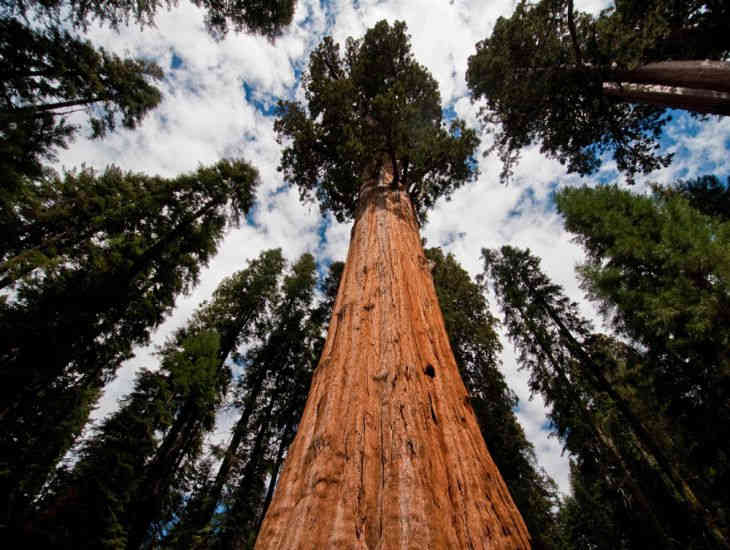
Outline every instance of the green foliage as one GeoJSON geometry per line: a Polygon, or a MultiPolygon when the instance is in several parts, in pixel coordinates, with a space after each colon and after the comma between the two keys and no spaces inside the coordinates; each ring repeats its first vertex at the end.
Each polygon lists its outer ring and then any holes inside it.
{"type": "MultiPolygon", "coordinates": [[[[222,502],[225,512],[215,520],[220,527],[206,547],[229,549],[252,546],[264,513],[266,474],[275,457],[276,438],[288,432],[293,436],[304,407],[313,370],[321,352],[321,318],[315,315],[316,266],[312,255],[307,253],[301,256],[282,280],[279,293],[272,304],[270,315],[262,318],[257,331],[265,335],[260,342],[249,349],[242,358],[245,369],[234,394],[234,401],[242,412],[233,431],[242,436],[238,441],[233,440],[227,451],[231,458],[230,464],[223,463],[218,473],[218,483],[226,482],[227,491],[209,496],[214,504],[222,502]]],[[[211,507],[205,521],[209,520],[213,511],[211,507]]]]}
{"type": "MultiPolygon", "coordinates": [[[[500,251],[484,251],[485,262],[503,312],[508,335],[518,349],[520,364],[531,372],[529,381],[532,392],[540,392],[551,409],[549,416],[555,431],[575,459],[574,473],[582,487],[592,487],[600,493],[582,501],[581,506],[598,503],[607,510],[587,510],[576,518],[576,508],[564,518],[579,522],[614,521],[614,539],[624,541],[618,547],[639,547],[657,543],[660,547],[709,548],[723,545],[722,523],[723,511],[710,507],[718,502],[718,496],[700,481],[708,472],[700,461],[687,459],[683,430],[677,423],[677,416],[668,405],[674,396],[656,389],[653,350],[634,347],[610,337],[592,333],[591,325],[579,315],[577,308],[540,270],[539,260],[526,251],[503,246],[500,251]]],[[[591,530],[573,526],[585,535],[591,530]]],[[[597,546],[606,548],[609,538],[597,546]]]]}
{"type": "Polygon", "coordinates": [[[478,43],[476,54],[470,57],[466,79],[475,99],[486,99],[483,121],[497,125],[494,145],[504,164],[502,176],[506,180],[524,147],[538,142],[542,152],[566,165],[569,171],[587,175],[598,171],[603,153],[612,153],[619,170],[625,173],[630,183],[638,173],[645,173],[670,163],[671,154],[660,154],[658,138],[669,117],[662,108],[646,105],[632,105],[603,95],[603,81],[612,81],[619,70],[632,69],[647,62],[669,59],[724,59],[730,50],[726,29],[730,21],[730,10],[724,2],[680,2],[657,0],[649,2],[617,1],[615,6],[596,16],[572,11],[572,0],[542,0],[534,3],[522,0],[511,17],[498,19],[491,36],[478,43]]]}
{"type": "MultiPolygon", "coordinates": [[[[730,367],[728,326],[730,307],[730,224],[723,215],[711,217],[693,208],[685,196],[699,198],[703,194],[692,195],[693,185],[681,184],[678,193],[639,196],[611,187],[563,190],[556,198],[560,212],[565,216],[566,226],[586,250],[589,259],[579,270],[585,290],[596,300],[619,333],[646,348],[646,365],[642,375],[650,384],[675,428],[673,439],[686,467],[694,472],[694,483],[709,505],[726,523],[730,504],[724,491],[719,489],[730,482],[725,440],[730,436],[730,367]]],[[[714,205],[704,205],[709,212],[714,211],[714,205]]]]}
{"type": "MultiPolygon", "coordinates": [[[[159,372],[144,371],[138,376],[134,391],[122,403],[121,409],[105,421],[81,450],[79,460],[71,473],[62,476],[56,483],[56,491],[47,500],[49,506],[36,523],[36,536],[43,530],[50,543],[75,548],[127,548],[127,525],[139,509],[139,496],[150,490],[143,474],[155,461],[155,452],[158,446],[157,434],[170,430],[181,410],[181,405],[193,397],[201,412],[208,412],[200,419],[204,428],[211,429],[213,420],[208,403],[215,400],[219,393],[218,367],[219,336],[213,331],[204,331],[180,341],[179,348],[169,347],[163,354],[159,372]]],[[[186,453],[195,454],[201,445],[187,448],[186,453]]]]}
{"type": "Polygon", "coordinates": [[[272,470],[278,471],[283,459],[283,453],[293,437],[305,403],[313,368],[321,351],[323,326],[322,305],[316,307],[313,302],[316,276],[314,258],[306,253],[291,268],[290,272],[280,280],[267,306],[267,313],[255,319],[255,332],[260,338],[237,360],[245,369],[235,388],[232,405],[240,412],[227,448],[218,451],[221,461],[214,476],[203,482],[184,510],[178,523],[162,543],[165,548],[238,548],[252,545],[267,506],[276,476],[272,475],[266,491],[266,474],[272,470]]]}
{"type": "MultiPolygon", "coordinates": [[[[532,392],[541,394],[550,408],[549,418],[553,429],[582,467],[599,468],[599,475],[605,478],[613,490],[628,493],[633,479],[625,466],[624,458],[616,453],[616,433],[612,432],[611,416],[615,416],[613,404],[596,387],[587,371],[593,365],[583,364],[573,343],[575,338],[589,346],[591,341],[591,326],[579,315],[576,305],[563,296],[561,287],[554,284],[541,272],[538,259],[528,252],[506,246],[498,250],[484,250],[485,269],[491,280],[504,316],[504,324],[508,336],[519,352],[518,361],[521,367],[529,370],[529,384],[532,392]]],[[[613,515],[632,517],[618,512],[631,501],[624,501],[602,501],[601,505],[609,511],[591,510],[584,515],[613,515]]],[[[615,527],[620,532],[635,533],[631,526],[625,522],[615,527]]],[[[565,521],[567,512],[565,508],[560,513],[565,521]]],[[[656,533],[657,540],[661,540],[661,533],[656,533]]],[[[641,508],[632,515],[643,512],[641,508]]]]}
{"type": "MultiPolygon", "coordinates": [[[[627,522],[626,513],[616,493],[607,481],[600,469],[588,480],[586,473],[577,471],[575,464],[571,464],[571,484],[572,494],[566,497],[559,510],[558,524],[564,549],[626,550],[637,547],[632,542],[632,533],[626,530],[627,522]]],[[[658,548],[660,541],[649,538],[646,542],[646,548],[658,548]]]]}
{"type": "Polygon", "coordinates": [[[162,93],[150,82],[163,77],[158,64],[143,59],[121,58],[74,36],[58,27],[40,29],[27,26],[14,18],[0,18],[0,169],[4,178],[10,179],[23,175],[37,177],[42,174],[41,163],[44,159],[53,159],[55,150],[66,145],[81,127],[68,123],[67,115],[81,109],[88,115],[92,137],[101,137],[120,125],[126,128],[135,128],[148,112],[159,104],[162,93]]]}
{"type": "MultiPolygon", "coordinates": [[[[178,0],[10,0],[7,4],[8,11],[22,17],[39,14],[55,23],[66,21],[85,30],[93,22],[107,24],[115,30],[122,25],[133,23],[143,26],[154,26],[156,13],[162,8],[169,9],[178,4],[178,0]]],[[[206,10],[205,22],[209,32],[215,37],[221,38],[231,29],[237,32],[243,31],[261,34],[272,39],[280,35],[285,27],[290,24],[293,17],[296,0],[234,0],[230,1],[212,0],[189,0],[195,5],[206,10]]]]}
{"type": "Polygon", "coordinates": [[[539,550],[556,548],[555,518],[552,509],[557,501],[557,489],[553,481],[538,467],[533,447],[526,438],[514,412],[518,398],[508,387],[499,369],[498,354],[502,349],[494,328],[497,322],[491,314],[481,286],[473,281],[451,254],[445,256],[438,247],[425,250],[427,258],[433,263],[432,275],[450,344],[463,380],[469,392],[472,405],[488,448],[532,536],[533,549],[539,550]]]}
{"type": "Polygon", "coordinates": [[[238,347],[252,338],[257,319],[262,315],[273,296],[284,263],[279,249],[264,252],[244,269],[224,280],[213,295],[212,301],[198,309],[187,325],[178,330],[160,352],[160,370],[153,372],[144,371],[138,376],[134,392],[123,401],[121,409],[102,424],[81,451],[81,458],[71,473],[58,479],[34,523],[35,528],[68,546],[95,548],[129,544],[132,548],[157,528],[168,523],[195,482],[196,471],[194,465],[202,450],[202,436],[213,428],[216,413],[228,388],[231,375],[227,360],[238,347]]]}
{"type": "Polygon", "coordinates": [[[720,221],[730,221],[730,177],[724,185],[719,178],[713,175],[704,175],[691,180],[679,180],[675,185],[666,187],[654,186],[654,192],[659,196],[663,196],[668,199],[675,195],[679,195],[687,200],[691,207],[706,215],[716,218],[720,221]]]}
{"type": "MultiPolygon", "coordinates": [[[[131,352],[133,345],[147,343],[150,330],[160,323],[173,306],[176,296],[195,285],[200,270],[215,252],[228,224],[237,222],[241,212],[251,208],[257,173],[248,164],[238,161],[222,161],[216,165],[171,179],[123,173],[113,168],[98,176],[92,171],[67,176],[54,198],[38,202],[40,209],[32,210],[16,233],[13,245],[3,256],[4,264],[27,274],[16,287],[14,299],[1,305],[0,324],[7,335],[0,348],[2,390],[3,430],[0,439],[4,469],[0,482],[6,496],[3,507],[23,507],[40,487],[55,462],[64,453],[85,422],[85,417],[72,425],[62,419],[76,416],[80,406],[86,410],[94,403],[74,397],[80,392],[97,392],[131,352]],[[76,219],[67,215],[75,209],[74,198],[79,195],[99,207],[86,213],[92,228],[74,234],[76,219]],[[50,407],[60,420],[49,423],[44,416],[50,407]],[[60,237],[57,248],[43,236],[60,237]],[[33,253],[24,256],[27,241],[33,253]],[[32,477],[26,472],[34,464],[32,477]],[[24,261],[14,264],[19,255],[24,261]]],[[[56,191],[51,185],[47,190],[51,195],[56,191]]],[[[12,513],[4,508],[3,518],[12,513]]]]}
{"type": "Polygon", "coordinates": [[[304,79],[307,108],[296,102],[280,102],[275,127],[279,140],[291,139],[284,149],[280,169],[289,183],[298,185],[302,199],[317,199],[323,211],[331,211],[339,221],[354,217],[362,184],[376,176],[385,164],[392,170],[394,187],[408,191],[420,218],[442,196],[448,197],[452,191],[475,176],[475,165],[472,155],[478,143],[474,131],[466,128],[463,121],[456,119],[448,130],[443,121],[437,84],[424,67],[413,59],[405,24],[381,21],[360,39],[348,39],[344,54],[329,36],[310,55],[309,70],[304,79]]]}

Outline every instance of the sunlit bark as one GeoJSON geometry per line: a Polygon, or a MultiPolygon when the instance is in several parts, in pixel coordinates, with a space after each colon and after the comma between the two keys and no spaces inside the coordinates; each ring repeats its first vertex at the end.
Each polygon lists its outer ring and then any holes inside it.
{"type": "Polygon", "coordinates": [[[256,550],[301,549],[529,549],[527,530],[485,445],[451,351],[411,201],[406,192],[391,187],[388,176],[380,186],[373,184],[362,192],[347,259],[323,354],[314,376],[308,402],[257,541],[256,550]]]}

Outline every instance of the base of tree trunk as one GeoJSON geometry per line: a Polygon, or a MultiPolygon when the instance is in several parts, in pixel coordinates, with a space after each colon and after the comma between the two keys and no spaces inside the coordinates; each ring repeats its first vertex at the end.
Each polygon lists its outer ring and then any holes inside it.
{"type": "Polygon", "coordinates": [[[412,204],[405,192],[379,187],[365,192],[352,232],[351,243],[324,351],[314,376],[308,402],[257,541],[256,550],[303,549],[530,549],[528,532],[485,445],[451,351],[427,261],[422,248],[412,204]]]}

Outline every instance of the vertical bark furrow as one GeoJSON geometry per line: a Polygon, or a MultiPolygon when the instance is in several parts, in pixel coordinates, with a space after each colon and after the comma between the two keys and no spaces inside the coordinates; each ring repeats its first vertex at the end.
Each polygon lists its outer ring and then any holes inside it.
{"type": "Polygon", "coordinates": [[[381,550],[414,548],[425,549],[529,549],[528,534],[483,441],[448,342],[428,264],[424,256],[412,205],[404,192],[371,188],[365,195],[352,232],[350,248],[327,339],[296,438],[292,444],[275,493],[257,540],[256,550],[327,548],[381,550]]]}

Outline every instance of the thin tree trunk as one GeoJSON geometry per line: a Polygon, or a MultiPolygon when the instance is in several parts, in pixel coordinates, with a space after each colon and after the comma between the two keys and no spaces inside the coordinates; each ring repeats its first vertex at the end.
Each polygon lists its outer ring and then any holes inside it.
{"type": "Polygon", "coordinates": [[[283,462],[285,453],[289,445],[293,427],[290,422],[286,426],[282,435],[274,464],[271,472],[266,494],[262,507],[261,514],[256,523],[256,532],[260,531],[264,518],[273,498],[274,490],[277,484],[279,471],[283,462]]]}
{"type": "MultiPolygon", "coordinates": [[[[270,418],[270,408],[266,412],[266,416],[262,420],[247,462],[241,474],[236,492],[234,503],[229,513],[229,523],[224,530],[218,548],[225,550],[238,550],[244,548],[246,544],[246,536],[253,537],[257,514],[251,502],[246,500],[248,496],[252,496],[251,492],[257,477],[262,477],[261,468],[264,443],[268,443],[268,434],[270,418]]],[[[260,492],[255,495],[260,498],[260,492]]]]}
{"type": "Polygon", "coordinates": [[[262,387],[267,370],[263,371],[256,379],[243,408],[241,416],[234,427],[233,434],[220,465],[213,484],[205,493],[200,501],[198,510],[193,513],[190,526],[188,526],[191,536],[204,527],[211,519],[220,500],[225,485],[228,480],[239,448],[245,436],[249,433],[248,426],[249,420],[262,387]]]}
{"type": "Polygon", "coordinates": [[[527,529],[485,445],[449,345],[428,264],[422,249],[413,206],[405,191],[388,189],[391,177],[385,185],[368,187],[362,192],[346,264],[322,357],[314,375],[308,401],[256,545],[256,550],[329,548],[348,549],[530,549],[527,529]]]}
{"type": "Polygon", "coordinates": [[[574,337],[572,333],[561,320],[555,311],[543,298],[533,291],[536,299],[556,325],[561,333],[570,344],[570,348],[584,367],[582,370],[598,390],[606,393],[614,402],[620,413],[632,429],[642,451],[656,463],[682,500],[690,516],[703,526],[707,536],[719,548],[730,548],[727,540],[716,524],[716,520],[695,494],[687,481],[656,439],[627,402],[616,390],[606,377],[603,369],[574,337]]]}
{"type": "Polygon", "coordinates": [[[143,547],[151,526],[158,517],[164,497],[183,458],[188,444],[196,426],[196,422],[188,402],[183,409],[151,461],[145,468],[145,473],[136,502],[131,511],[127,534],[127,549],[136,550],[143,547]]]}
{"type": "Polygon", "coordinates": [[[11,110],[0,111],[0,120],[29,118],[33,118],[41,116],[45,113],[57,109],[83,105],[87,105],[101,101],[105,101],[110,98],[105,97],[99,97],[95,98],[89,98],[36,105],[18,107],[11,110]]]}

